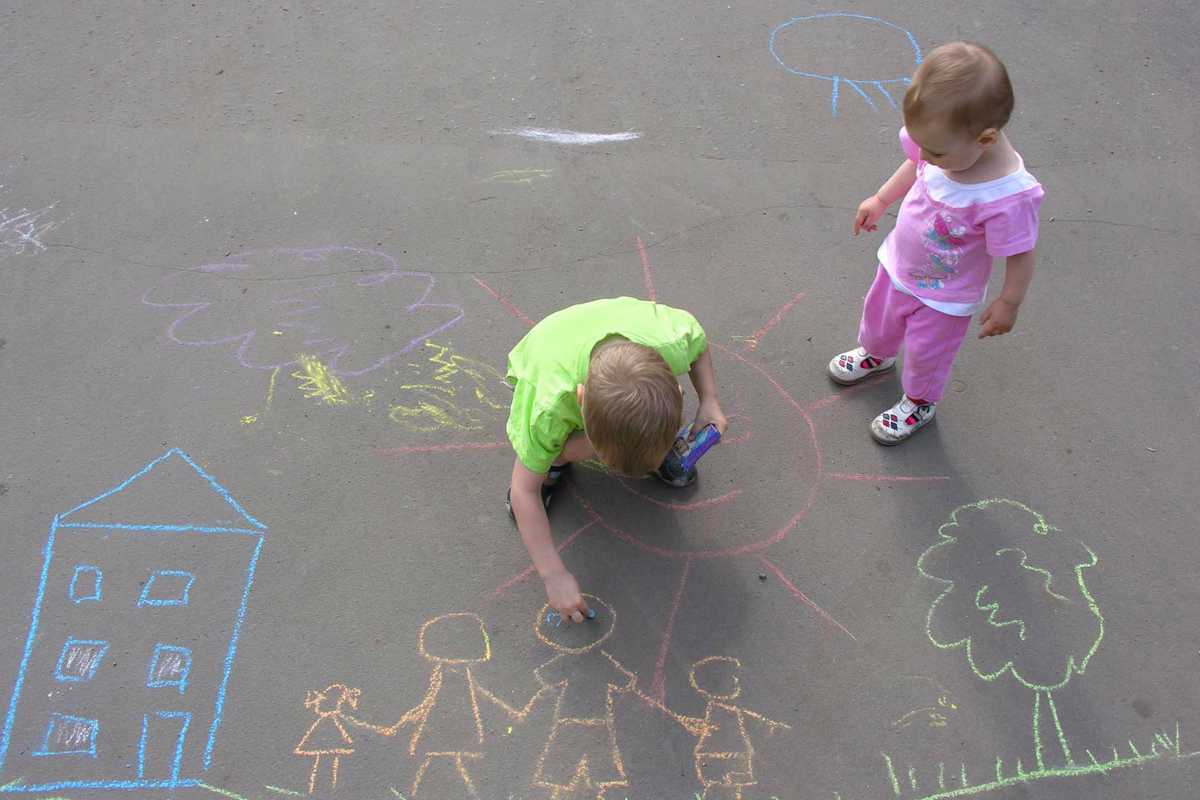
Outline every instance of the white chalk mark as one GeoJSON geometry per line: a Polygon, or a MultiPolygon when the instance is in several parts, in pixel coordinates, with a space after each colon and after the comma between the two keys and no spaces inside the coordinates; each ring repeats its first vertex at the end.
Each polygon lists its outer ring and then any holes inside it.
{"type": "Polygon", "coordinates": [[[35,251],[47,249],[40,238],[55,226],[56,222],[44,219],[53,209],[55,205],[51,205],[33,212],[24,207],[14,212],[7,208],[0,209],[0,257],[7,255],[21,255],[31,250],[35,251]]]}
{"type": "Polygon", "coordinates": [[[530,128],[494,130],[492,135],[513,135],[537,141],[559,144],[583,145],[632,140],[640,138],[640,133],[629,131],[614,133],[597,133],[552,129],[530,128]]]}

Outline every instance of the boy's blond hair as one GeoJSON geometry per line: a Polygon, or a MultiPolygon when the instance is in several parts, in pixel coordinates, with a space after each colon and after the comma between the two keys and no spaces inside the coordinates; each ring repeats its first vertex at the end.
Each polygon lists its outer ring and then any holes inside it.
{"type": "Polygon", "coordinates": [[[653,348],[618,338],[602,343],[592,352],[586,381],[583,410],[586,434],[600,458],[606,465],[623,474],[640,477],[658,466],[672,445],[681,426],[683,400],[678,382],[667,363],[653,348]]]}
{"type": "Polygon", "coordinates": [[[910,125],[936,117],[943,117],[955,130],[963,130],[974,136],[991,127],[1000,131],[1008,121],[1014,106],[1014,94],[1005,66],[991,50],[981,44],[970,42],[952,42],[936,48],[918,68],[904,97],[903,113],[906,124],[910,125]]]}

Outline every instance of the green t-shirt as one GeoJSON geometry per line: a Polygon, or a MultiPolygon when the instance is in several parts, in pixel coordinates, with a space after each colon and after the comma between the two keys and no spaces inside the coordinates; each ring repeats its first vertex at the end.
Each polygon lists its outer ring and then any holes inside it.
{"type": "Polygon", "coordinates": [[[559,455],[569,436],[584,427],[575,387],[585,383],[593,347],[613,334],[654,349],[663,357],[675,376],[686,373],[707,347],[706,335],[692,313],[628,296],[589,302],[564,309],[544,318],[509,352],[507,382],[513,387],[514,395],[506,432],[521,463],[535,473],[545,473],[559,455]]]}

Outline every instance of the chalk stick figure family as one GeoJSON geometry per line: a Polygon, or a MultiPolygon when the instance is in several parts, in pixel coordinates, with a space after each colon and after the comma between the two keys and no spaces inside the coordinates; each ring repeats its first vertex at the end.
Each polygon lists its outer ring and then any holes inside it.
{"type": "Polygon", "coordinates": [[[534,764],[530,784],[554,800],[571,797],[604,799],[607,790],[630,785],[617,737],[613,702],[618,694],[632,695],[672,720],[697,739],[693,749],[694,768],[703,800],[740,800],[744,789],[755,785],[753,736],[791,727],[738,705],[741,662],[729,656],[711,656],[693,663],[689,679],[705,704],[702,718],[679,714],[640,690],[636,676],[601,646],[613,633],[617,616],[605,602],[588,594],[592,609],[599,610],[594,624],[571,627],[569,641],[546,618],[547,607],[540,610],[533,625],[536,637],[554,652],[533,674],[539,687],[521,708],[509,703],[480,683],[476,668],[492,658],[491,642],[483,621],[475,613],[451,613],[428,620],[419,631],[419,653],[432,666],[423,699],[389,726],[358,719],[361,691],[338,682],[321,691],[309,690],[304,706],[317,715],[292,752],[312,760],[308,784],[308,793],[336,789],[342,762],[354,754],[360,732],[391,738],[407,733],[406,751],[416,767],[407,791],[410,800],[437,795],[437,800],[449,800],[446,787],[451,785],[459,798],[480,798],[471,769],[485,758],[486,733],[480,706],[488,703],[513,723],[525,722],[538,704],[553,702],[552,722],[545,743],[534,764]],[[436,789],[430,791],[431,780],[440,773],[436,789]]]}

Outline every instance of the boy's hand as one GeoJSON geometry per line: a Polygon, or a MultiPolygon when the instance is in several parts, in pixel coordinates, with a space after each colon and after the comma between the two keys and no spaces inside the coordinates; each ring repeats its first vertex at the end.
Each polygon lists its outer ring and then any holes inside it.
{"type": "Polygon", "coordinates": [[[853,228],[853,235],[857,236],[861,229],[873,233],[877,228],[877,221],[886,213],[887,208],[876,194],[861,202],[856,213],[853,228]]]}
{"type": "Polygon", "coordinates": [[[1010,331],[1015,325],[1018,313],[1019,306],[1001,297],[993,301],[982,314],[980,318],[981,327],[978,338],[1002,335],[1010,331]]]}
{"type": "Polygon", "coordinates": [[[581,594],[579,586],[573,575],[568,571],[564,569],[548,575],[544,578],[544,582],[549,604],[561,617],[564,622],[582,623],[585,619],[589,609],[581,594]]]}
{"type": "Polygon", "coordinates": [[[719,402],[715,399],[706,399],[700,403],[688,437],[690,442],[702,428],[710,423],[715,425],[719,433],[723,436],[729,422],[721,409],[719,402]]]}

